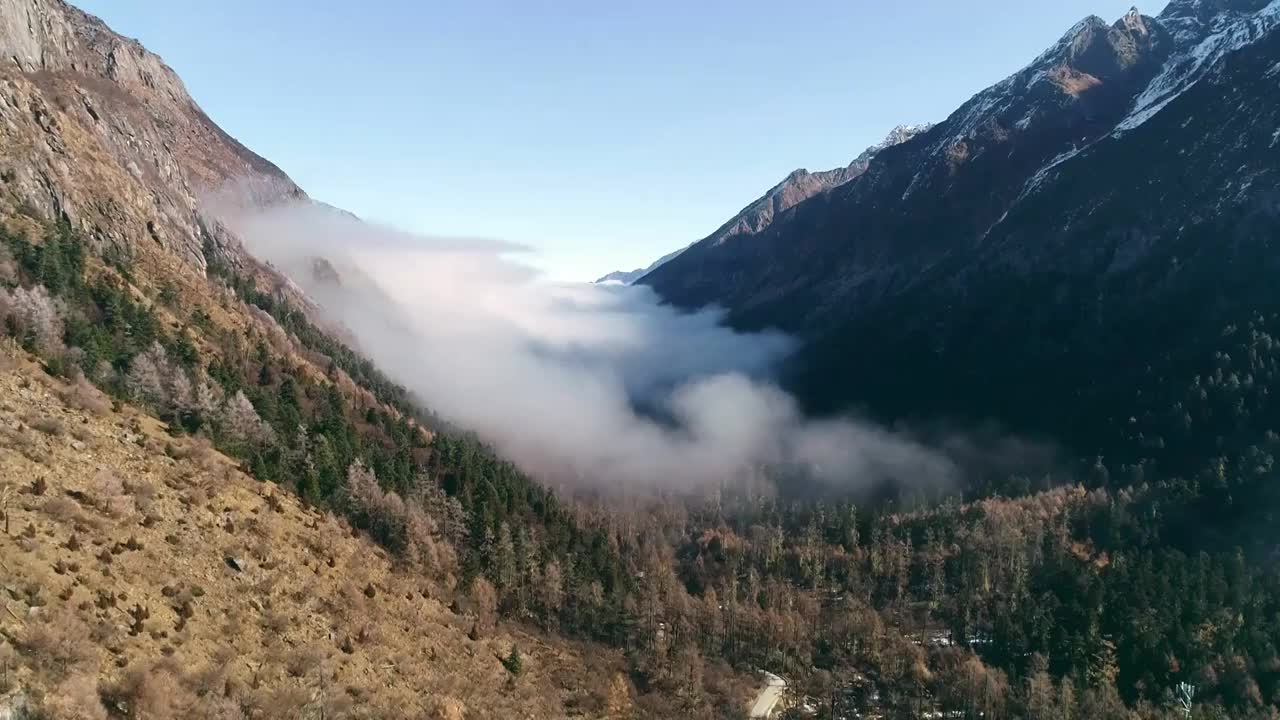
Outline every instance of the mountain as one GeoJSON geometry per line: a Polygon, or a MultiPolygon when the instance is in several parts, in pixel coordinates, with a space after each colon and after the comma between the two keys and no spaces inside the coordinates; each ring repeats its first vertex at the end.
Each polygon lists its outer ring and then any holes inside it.
{"type": "Polygon", "coordinates": [[[59,0],[0,0],[0,53],[7,59],[0,68],[0,103],[6,120],[0,127],[0,147],[4,160],[0,206],[9,211],[24,207],[84,229],[93,243],[126,249],[130,237],[150,237],[155,242],[136,248],[148,254],[155,247],[203,271],[205,228],[198,212],[203,196],[236,180],[246,201],[263,202],[302,197],[302,192],[282,171],[226,134],[199,108],[173,70],[137,42],[117,35],[95,18],[59,0]]]}
{"type": "Polygon", "coordinates": [[[581,702],[583,689],[609,682],[622,668],[617,658],[602,652],[589,662],[519,628],[498,629],[472,642],[470,618],[450,610],[447,590],[421,574],[396,570],[400,559],[332,514],[324,514],[295,495],[238,471],[239,462],[207,447],[200,438],[179,437],[135,407],[112,410],[106,399],[84,385],[68,384],[0,351],[0,421],[6,433],[0,445],[0,486],[19,496],[4,509],[14,531],[0,542],[7,612],[0,623],[5,672],[0,679],[0,718],[105,718],[104,705],[123,718],[294,718],[299,707],[330,717],[566,717],[565,702],[581,702]],[[511,674],[499,660],[518,645],[525,658],[519,687],[511,687],[511,674]]]}
{"type": "MultiPolygon", "coordinates": [[[[472,438],[444,425],[318,319],[315,308],[290,279],[252,257],[215,211],[312,201],[282,170],[233,139],[205,114],[163,60],[62,0],[0,0],[0,454],[0,600],[0,718],[592,717],[629,715],[638,695],[621,652],[599,642],[620,625],[621,595],[632,587],[616,539],[472,438]],[[517,573],[486,579],[490,568],[514,559],[521,552],[517,573]],[[543,588],[536,623],[530,589],[534,572],[543,588]],[[568,607],[591,607],[592,617],[574,616],[568,607]]],[[[745,704],[752,680],[698,694],[694,701],[703,717],[719,704],[745,704]]],[[[643,716],[672,717],[675,693],[654,684],[643,716]]],[[[333,273],[319,258],[312,271],[333,273]]],[[[741,679],[728,668],[716,677],[741,679]]]]}
{"type": "MultiPolygon", "coordinates": [[[[689,306],[725,295],[740,326],[784,325],[808,339],[788,378],[812,408],[860,406],[889,417],[1000,418],[1019,435],[1039,429],[1090,454],[1038,476],[991,471],[960,487],[868,486],[860,473],[816,489],[786,468],[765,467],[752,481],[647,497],[546,488],[466,432],[439,420],[328,327],[290,279],[251,256],[208,208],[312,201],[281,171],[236,143],[201,113],[160,59],[59,0],[0,0],[0,584],[0,717],[98,720],[292,718],[738,718],[779,698],[830,717],[1274,718],[1280,701],[1280,568],[1275,561],[1280,363],[1280,304],[1275,296],[1280,55],[1273,6],[1235,1],[1176,2],[1158,18],[1088,19],[1026,70],[980,95],[945,123],[871,156],[860,176],[754,221],[696,245],[649,276],[689,306]]],[[[999,467],[1037,447],[994,430],[992,444],[942,423],[939,447],[999,467]]],[[[371,283],[319,258],[298,266],[324,282],[371,283]]]]}
{"type": "Polygon", "coordinates": [[[880,142],[868,148],[846,166],[830,170],[811,173],[803,168],[795,170],[761,197],[750,204],[706,238],[694,245],[708,244],[719,245],[736,236],[757,234],[768,227],[776,217],[792,207],[812,197],[841,186],[859,177],[866,172],[872,159],[885,149],[907,141],[931,128],[930,124],[897,126],[880,142]]]}
{"type": "MultiPolygon", "coordinates": [[[[804,169],[797,169],[763,195],[744,208],[709,236],[695,244],[707,243],[718,244],[737,235],[758,233],[770,225],[776,216],[808,198],[840,186],[858,177],[866,171],[872,159],[882,150],[902,143],[930,129],[930,124],[896,126],[881,142],[869,147],[846,166],[813,174],[804,169]]],[[[688,248],[683,248],[661,258],[646,268],[629,271],[616,271],[597,279],[596,283],[616,282],[629,285],[676,258],[688,248]]]]}
{"type": "Polygon", "coordinates": [[[685,248],[681,248],[660,258],[645,268],[639,268],[629,271],[614,271],[603,276],[594,281],[597,284],[614,284],[631,285],[637,280],[678,256],[685,248]]]}
{"type": "Polygon", "coordinates": [[[1280,258],[1271,246],[1276,233],[1280,42],[1280,3],[1257,0],[1175,0],[1156,18],[1132,11],[1114,23],[1087,17],[1021,71],[981,92],[929,131],[879,153],[858,179],[798,204],[762,231],[726,243],[705,239],[643,279],[668,301],[687,308],[716,303],[729,309],[731,323],[744,328],[779,327],[807,340],[789,368],[789,383],[813,411],[832,412],[856,406],[886,418],[994,421],[1023,432],[1048,435],[1084,454],[1104,453],[1131,460],[1154,455],[1187,458],[1226,438],[1202,429],[1198,440],[1173,448],[1170,428],[1139,430],[1144,412],[1169,413],[1155,404],[1176,397],[1217,351],[1222,333],[1271,316],[1279,300],[1269,279],[1280,258]]]}

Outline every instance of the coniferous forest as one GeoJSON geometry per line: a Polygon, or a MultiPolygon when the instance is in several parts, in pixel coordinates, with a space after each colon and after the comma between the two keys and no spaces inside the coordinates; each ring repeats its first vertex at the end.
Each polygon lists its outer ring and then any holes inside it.
{"type": "Polygon", "coordinates": [[[636,688],[675,703],[689,717],[735,716],[742,708],[717,705],[703,672],[717,664],[781,673],[820,717],[853,717],[856,711],[906,718],[937,710],[965,717],[1136,718],[1179,716],[1190,685],[1192,717],[1273,717],[1280,702],[1280,578],[1272,554],[1276,434],[1266,426],[1275,413],[1268,390],[1280,360],[1277,318],[1258,315],[1221,329],[1204,353],[1210,364],[1124,413],[1133,415],[1114,444],[1133,450],[1119,465],[1099,456],[1077,458],[1041,475],[989,478],[968,487],[888,497],[854,493],[804,494],[729,486],[695,496],[591,497],[549,491],[465,433],[431,416],[361,357],[313,325],[285,294],[259,286],[252,268],[210,263],[223,305],[242,304],[270,317],[275,333],[242,335],[218,329],[201,307],[184,314],[167,286],[142,292],[131,282],[127,259],[92,251],[73,230],[55,226],[36,241],[8,233],[4,239],[4,330],[56,373],[149,408],[177,433],[201,436],[240,461],[255,478],[286,486],[314,505],[342,514],[421,572],[448,579],[477,617],[477,634],[499,616],[625,649],[636,688]],[[1190,433],[1221,438],[1211,452],[1170,459],[1160,452],[1190,433]],[[297,373],[296,353],[324,358],[325,377],[297,373]]]}
{"type": "MultiPolygon", "coordinates": [[[[924,51],[852,41],[878,13],[834,3],[818,12],[667,14],[648,6],[614,19],[555,8],[464,23],[413,21],[411,7],[357,11],[362,27],[323,27],[338,14],[280,15],[274,33],[327,38],[370,28],[381,34],[356,65],[325,43],[281,42],[267,64],[197,22],[167,28],[220,38],[174,61],[215,63],[228,86],[219,111],[262,97],[280,103],[294,162],[369,218],[429,191],[428,222],[494,236],[418,237],[327,206],[213,122],[164,60],[63,0],[8,0],[0,3],[0,537],[0,718],[69,720],[482,718],[495,715],[592,718],[750,718],[815,719],[1280,720],[1280,301],[1275,280],[1280,269],[1280,0],[1168,0],[1156,15],[1089,16],[1055,36],[1047,10],[994,24],[1046,49],[1002,80],[983,77],[1022,44],[970,49],[984,9],[965,6],[962,32],[937,7],[885,26],[938,41],[924,51]],[[595,255],[604,236],[665,238],[682,249],[623,277],[643,288],[565,287],[517,256],[518,235],[554,237],[560,227],[587,259],[627,260],[645,244],[595,255]],[[796,137],[841,159],[831,171],[794,170],[702,240],[685,211],[776,165],[796,137]],[[902,91],[935,122],[900,127],[856,156],[847,144],[902,91]],[[251,94],[267,69],[307,75],[323,90],[309,112],[300,92],[251,94]],[[864,453],[861,431],[941,472],[864,453]],[[440,27],[459,36],[440,56],[419,51],[440,27]],[[930,81],[970,98],[944,108],[930,81]],[[599,44],[554,34],[599,28],[599,44]],[[403,78],[450,77],[406,93],[403,78]],[[855,61],[880,72],[835,77],[855,61]],[[731,51],[704,61],[709,38],[731,51]],[[354,96],[334,113],[333,88],[354,96]]],[[[158,7],[125,23],[144,32],[166,15],[158,7]]]]}

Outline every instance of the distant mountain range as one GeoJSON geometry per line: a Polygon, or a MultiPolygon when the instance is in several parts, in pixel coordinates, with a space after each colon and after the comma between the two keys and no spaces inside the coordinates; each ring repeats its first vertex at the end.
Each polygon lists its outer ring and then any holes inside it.
{"type": "MultiPolygon", "coordinates": [[[[802,168],[794,171],[759,198],[752,202],[714,232],[696,244],[709,242],[716,244],[738,235],[758,233],[770,225],[777,215],[813,196],[830,190],[858,177],[866,171],[872,158],[886,148],[902,143],[929,129],[930,124],[896,126],[884,140],[868,148],[846,166],[829,170],[812,173],[802,168]]],[[[630,285],[680,255],[686,248],[682,248],[659,259],[646,268],[612,272],[596,280],[597,284],[616,283],[630,285]]]]}
{"type": "Polygon", "coordinates": [[[645,268],[640,268],[629,271],[615,271],[603,276],[595,281],[596,284],[615,284],[630,285],[645,275],[678,256],[686,248],[681,248],[660,258],[645,268]]]}
{"type": "MultiPolygon", "coordinates": [[[[939,124],[882,149],[853,177],[816,192],[795,191],[757,223],[739,218],[640,279],[669,302],[688,309],[718,303],[739,328],[778,327],[806,341],[789,368],[787,382],[812,412],[836,412],[856,407],[887,419],[947,417],[987,421],[1060,439],[1085,452],[1137,452],[1129,441],[1142,421],[1136,409],[1183,391],[1173,386],[1214,365],[1220,337],[1280,311],[1280,250],[1280,75],[1280,3],[1263,0],[1173,0],[1157,18],[1132,11],[1113,23],[1087,17],[1019,72],[979,93],[939,124]]],[[[1201,432],[1203,450],[1224,438],[1201,432]]]]}

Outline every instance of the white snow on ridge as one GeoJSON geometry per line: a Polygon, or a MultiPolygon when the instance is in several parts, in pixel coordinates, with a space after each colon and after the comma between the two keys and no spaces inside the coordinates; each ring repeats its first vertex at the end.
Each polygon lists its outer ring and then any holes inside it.
{"type": "Polygon", "coordinates": [[[1096,15],[1091,15],[1074,24],[1055,44],[1044,51],[1031,62],[1024,70],[1032,67],[1036,67],[1048,61],[1056,58],[1074,42],[1078,35],[1090,27],[1104,31],[1110,26],[1104,19],[1096,15]]]}
{"type": "MultiPolygon", "coordinates": [[[[1222,9],[1205,22],[1202,4],[1196,0],[1183,0],[1172,4],[1155,21],[1174,37],[1175,49],[1158,73],[1134,101],[1128,114],[1099,140],[1119,136],[1144,124],[1199,81],[1224,56],[1253,44],[1280,26],[1280,0],[1272,0],[1258,11],[1244,12],[1222,9]]],[[[937,156],[973,138],[983,123],[1002,116],[1017,106],[1020,97],[1030,88],[1045,78],[1048,68],[1066,53],[1081,34],[1095,28],[1102,30],[1111,27],[1104,21],[1093,15],[1079,22],[1028,65],[976,95],[947,119],[948,133],[931,143],[928,155],[937,156]]],[[[1015,204],[1036,191],[1060,165],[1086,150],[1092,142],[1057,155],[1027,180],[1015,204]]],[[[1011,126],[1026,131],[1034,124],[1037,108],[1031,105],[1011,126]]],[[[918,189],[923,173],[917,172],[902,195],[904,201],[918,189]]],[[[1280,76],[1280,62],[1267,71],[1267,77],[1280,76]]]]}
{"type": "MultiPolygon", "coordinates": [[[[999,117],[1013,106],[1021,94],[1045,79],[1049,69],[1063,58],[1072,44],[1087,30],[1105,31],[1110,27],[1106,21],[1095,15],[1091,15],[1074,24],[1056,43],[1045,50],[1028,64],[999,82],[980,92],[958,110],[947,121],[953,128],[951,134],[935,142],[929,153],[935,155],[971,138],[981,123],[993,117],[999,117]]],[[[1032,124],[1036,108],[1032,107],[1015,125],[1024,131],[1032,124]]],[[[904,194],[904,200],[915,190],[914,180],[904,194]]]]}
{"type": "Polygon", "coordinates": [[[1016,205],[1023,199],[1034,192],[1055,168],[1074,157],[1089,146],[1074,148],[1058,155],[1052,159],[1026,182],[1022,191],[1012,205],[1016,205]]]}
{"type": "MultiPolygon", "coordinates": [[[[1187,52],[1169,59],[1162,71],[1136,100],[1130,114],[1117,125],[1112,134],[1118,136],[1143,124],[1202,78],[1204,72],[1226,54],[1250,45],[1280,24],[1280,0],[1273,0],[1268,5],[1255,13],[1244,17],[1232,17],[1214,27],[1213,32],[1187,52]]],[[[1176,36],[1184,38],[1191,34],[1190,29],[1174,30],[1176,36]]],[[[1169,24],[1186,24],[1184,19],[1176,19],[1169,24]]]]}

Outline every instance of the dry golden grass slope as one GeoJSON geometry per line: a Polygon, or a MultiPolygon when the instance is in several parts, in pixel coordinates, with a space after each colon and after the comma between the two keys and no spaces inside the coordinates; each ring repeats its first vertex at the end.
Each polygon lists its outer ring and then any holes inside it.
{"type": "Polygon", "coordinates": [[[396,567],[388,554],[335,517],[303,506],[291,495],[241,474],[230,460],[188,438],[174,438],[154,419],[48,376],[28,358],[8,347],[0,356],[0,698],[0,717],[26,703],[30,717],[71,718],[547,718],[628,716],[631,690],[621,674],[623,658],[611,651],[503,627],[474,642],[468,636],[474,620],[451,610],[452,591],[396,567]],[[501,664],[514,643],[523,654],[523,670],[517,677],[501,664]]]}

